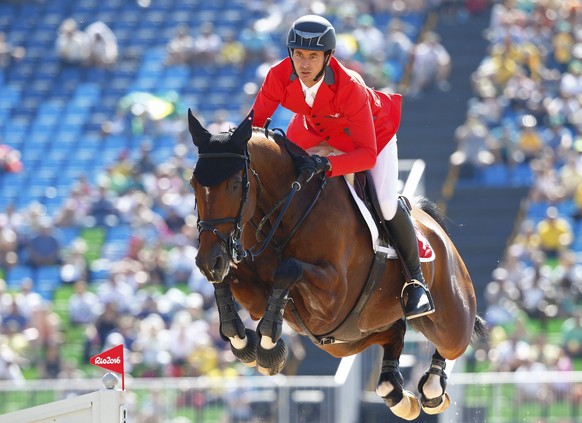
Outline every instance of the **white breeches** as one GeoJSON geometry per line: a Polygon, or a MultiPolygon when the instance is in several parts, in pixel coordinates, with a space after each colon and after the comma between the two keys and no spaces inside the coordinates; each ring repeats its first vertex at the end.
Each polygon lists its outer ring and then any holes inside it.
{"type": "Polygon", "coordinates": [[[398,154],[397,139],[395,135],[392,139],[380,153],[377,158],[376,164],[370,171],[375,187],[380,207],[382,211],[385,220],[390,220],[396,215],[398,204],[398,194],[399,183],[398,176],[399,172],[398,165],[398,154]]]}

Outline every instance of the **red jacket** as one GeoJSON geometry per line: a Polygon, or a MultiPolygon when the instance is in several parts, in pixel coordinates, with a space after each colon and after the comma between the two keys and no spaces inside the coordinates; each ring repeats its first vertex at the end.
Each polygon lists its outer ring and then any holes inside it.
{"type": "Polygon", "coordinates": [[[262,127],[280,104],[295,113],[288,127],[287,134],[290,139],[305,150],[324,142],[346,154],[328,157],[332,165],[332,170],[329,176],[337,176],[370,169],[375,165],[378,152],[382,150],[397,132],[400,123],[402,97],[398,94],[388,94],[368,88],[359,74],[346,68],[332,57],[324,76],[324,80],[317,93],[313,107],[309,107],[305,101],[300,81],[293,71],[291,60],[287,58],[275,65],[270,69],[253,105],[255,113],[253,124],[262,127]]]}

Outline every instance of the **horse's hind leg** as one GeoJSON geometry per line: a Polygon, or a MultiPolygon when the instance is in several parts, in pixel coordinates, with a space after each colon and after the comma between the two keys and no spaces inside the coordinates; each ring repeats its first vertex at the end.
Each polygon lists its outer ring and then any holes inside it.
{"type": "Polygon", "coordinates": [[[406,420],[415,420],[420,414],[421,407],[418,399],[413,393],[404,389],[403,384],[403,378],[399,368],[399,360],[404,344],[404,334],[406,330],[406,325],[404,320],[400,320],[394,324],[391,330],[395,331],[394,339],[382,347],[384,352],[381,372],[376,390],[376,392],[395,415],[406,420]]]}
{"type": "Polygon", "coordinates": [[[258,339],[255,331],[245,328],[243,323],[235,308],[235,303],[228,282],[215,285],[215,297],[218,308],[220,325],[219,328],[219,333],[224,340],[230,342],[231,350],[237,359],[239,359],[245,366],[252,367],[256,366],[256,354],[258,339]]]}
{"type": "Polygon", "coordinates": [[[450,405],[450,400],[449,396],[446,392],[447,380],[447,376],[445,372],[446,363],[444,357],[441,356],[437,350],[432,357],[431,365],[430,366],[419,381],[418,389],[421,395],[421,402],[423,410],[428,414],[439,414],[446,410],[450,405]]]}

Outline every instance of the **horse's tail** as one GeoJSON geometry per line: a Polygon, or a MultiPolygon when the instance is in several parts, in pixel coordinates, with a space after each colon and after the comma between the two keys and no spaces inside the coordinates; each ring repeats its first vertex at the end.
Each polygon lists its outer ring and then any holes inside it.
{"type": "Polygon", "coordinates": [[[486,322],[483,318],[477,315],[475,319],[473,332],[471,340],[471,344],[473,345],[482,340],[486,340],[488,337],[488,332],[486,322]]]}
{"type": "Polygon", "coordinates": [[[425,212],[435,220],[443,229],[448,236],[450,236],[447,226],[446,221],[446,217],[437,204],[426,197],[421,196],[414,199],[415,205],[425,212]]]}

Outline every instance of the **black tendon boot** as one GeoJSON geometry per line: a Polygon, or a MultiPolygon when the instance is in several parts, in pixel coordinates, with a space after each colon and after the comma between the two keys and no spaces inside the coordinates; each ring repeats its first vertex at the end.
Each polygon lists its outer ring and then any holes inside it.
{"type": "Polygon", "coordinates": [[[411,276],[411,280],[405,282],[401,294],[401,301],[405,318],[411,319],[430,314],[435,311],[433,300],[422,274],[419,255],[417,239],[411,216],[406,205],[401,198],[399,200],[399,206],[393,219],[385,222],[396,247],[399,251],[411,276]]]}

